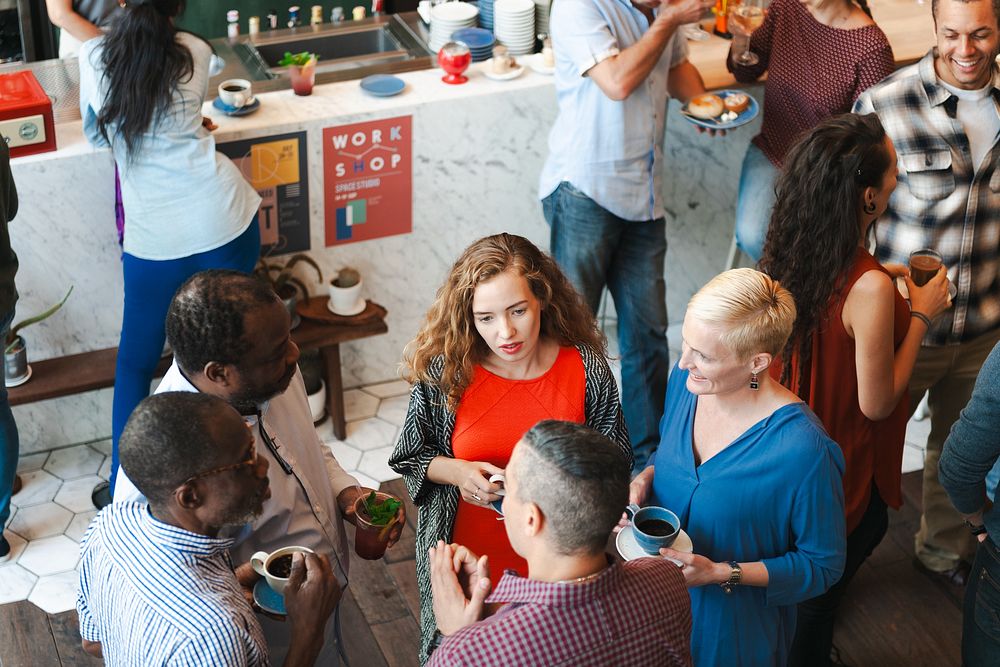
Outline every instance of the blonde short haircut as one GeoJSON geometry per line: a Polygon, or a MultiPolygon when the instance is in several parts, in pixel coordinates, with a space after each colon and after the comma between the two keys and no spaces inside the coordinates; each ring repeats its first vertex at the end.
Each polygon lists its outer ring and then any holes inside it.
{"type": "Polygon", "coordinates": [[[716,276],[697,292],[688,303],[687,315],[703,323],[722,329],[721,342],[742,361],[762,352],[777,356],[784,348],[791,333],[796,315],[794,300],[790,292],[764,273],[748,268],[728,270],[716,276]]]}

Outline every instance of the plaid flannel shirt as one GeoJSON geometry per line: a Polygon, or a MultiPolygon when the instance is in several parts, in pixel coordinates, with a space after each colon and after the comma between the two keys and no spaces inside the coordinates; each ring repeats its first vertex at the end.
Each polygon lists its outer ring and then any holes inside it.
{"type": "MultiPolygon", "coordinates": [[[[922,343],[937,346],[963,343],[1000,327],[1000,150],[996,139],[978,171],[972,163],[969,141],[956,116],[957,98],[939,82],[934,68],[935,52],[934,48],[917,63],[901,69],[861,95],[854,107],[856,113],[877,113],[898,154],[899,183],[876,227],[876,257],[882,262],[907,263],[911,251],[931,247],[940,253],[958,292],[953,304],[934,324],[922,343]]],[[[1000,78],[994,78],[993,96],[995,105],[1000,104],[1000,78]]]]}

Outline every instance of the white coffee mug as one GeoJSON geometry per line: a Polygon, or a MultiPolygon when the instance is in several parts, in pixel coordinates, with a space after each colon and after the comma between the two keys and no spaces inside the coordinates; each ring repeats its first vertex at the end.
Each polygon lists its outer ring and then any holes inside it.
{"type": "Polygon", "coordinates": [[[491,483],[498,483],[502,486],[495,493],[501,497],[501,499],[492,502],[491,505],[497,513],[503,516],[502,504],[503,502],[502,498],[506,495],[506,491],[503,487],[505,484],[505,476],[502,474],[495,474],[490,476],[488,481],[491,483]]]}
{"type": "Polygon", "coordinates": [[[242,108],[253,101],[252,86],[251,82],[245,79],[229,79],[221,83],[218,87],[218,94],[219,98],[224,105],[235,108],[242,108]]]}
{"type": "Polygon", "coordinates": [[[260,551],[253,554],[250,559],[250,563],[255,572],[264,577],[271,589],[282,595],[288,582],[288,577],[280,577],[270,572],[270,566],[275,560],[283,556],[290,555],[298,552],[305,553],[314,553],[311,549],[301,546],[290,546],[275,550],[269,554],[266,552],[260,551]]]}
{"type": "Polygon", "coordinates": [[[361,297],[361,292],[363,284],[363,280],[359,280],[358,283],[350,287],[344,288],[336,286],[332,280],[329,284],[329,308],[333,313],[344,316],[349,316],[358,314],[364,307],[364,302],[361,297]]]}

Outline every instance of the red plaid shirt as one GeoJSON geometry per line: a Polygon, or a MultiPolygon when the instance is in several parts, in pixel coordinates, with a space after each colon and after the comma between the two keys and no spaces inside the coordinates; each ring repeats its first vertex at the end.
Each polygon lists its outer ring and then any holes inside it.
{"type": "Polygon", "coordinates": [[[511,571],[506,572],[486,602],[506,605],[495,615],[460,630],[444,640],[431,656],[430,667],[465,665],[507,667],[511,665],[549,667],[564,665],[605,667],[609,665],[648,666],[691,666],[690,650],[691,617],[690,600],[680,569],[666,559],[644,558],[624,564],[614,564],[594,580],[582,583],[548,583],[523,578],[511,571]]]}

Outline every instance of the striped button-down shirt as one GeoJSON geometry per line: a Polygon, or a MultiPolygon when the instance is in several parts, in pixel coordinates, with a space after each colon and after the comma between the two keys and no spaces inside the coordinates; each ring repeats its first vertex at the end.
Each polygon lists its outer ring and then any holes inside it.
{"type": "MultiPolygon", "coordinates": [[[[855,113],[877,113],[898,154],[899,181],[886,212],[876,226],[878,260],[906,264],[911,251],[929,247],[939,252],[958,291],[952,308],[938,319],[924,340],[925,345],[950,345],[964,342],[1000,327],[1000,151],[996,137],[981,164],[973,164],[968,138],[956,115],[957,98],[936,79],[933,49],[920,62],[902,69],[861,95],[855,107],[855,113]]],[[[1000,95],[995,79],[993,90],[995,114],[1000,95]]]]}
{"type": "Polygon", "coordinates": [[[136,503],[116,503],[102,510],[92,522],[82,542],[77,608],[82,639],[101,643],[105,662],[109,667],[142,665],[253,666],[270,664],[262,631],[234,576],[228,550],[233,541],[196,534],[161,522],[152,516],[147,505],[136,503]]]}
{"type": "Polygon", "coordinates": [[[630,667],[691,666],[690,639],[692,621],[689,596],[680,569],[663,558],[643,558],[620,565],[613,565],[593,580],[579,583],[534,581],[508,570],[486,602],[506,605],[496,614],[478,623],[465,627],[447,638],[431,656],[430,667],[473,665],[480,667],[519,665],[526,667],[589,666],[626,665],[630,667]]]}

